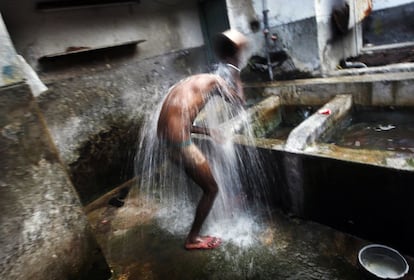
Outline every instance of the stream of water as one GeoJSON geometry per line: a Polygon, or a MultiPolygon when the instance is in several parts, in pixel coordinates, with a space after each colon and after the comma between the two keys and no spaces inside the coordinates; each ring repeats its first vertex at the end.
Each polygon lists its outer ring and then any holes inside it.
{"type": "MultiPolygon", "coordinates": [[[[208,160],[219,187],[219,192],[209,216],[202,229],[202,234],[206,234],[220,236],[224,241],[232,242],[241,246],[248,246],[254,243],[261,226],[261,218],[267,216],[269,206],[261,198],[266,197],[266,191],[260,179],[263,170],[261,161],[255,149],[245,149],[233,143],[232,137],[236,131],[240,131],[240,125],[247,140],[251,141],[253,146],[254,139],[250,129],[249,120],[244,109],[237,109],[217,96],[210,99],[196,120],[198,126],[202,126],[219,129],[225,140],[223,143],[217,143],[210,138],[200,136],[193,140],[203,152],[208,160]],[[232,127],[230,120],[238,117],[237,127],[232,127]]],[[[158,206],[157,219],[160,226],[174,235],[186,235],[193,220],[196,204],[201,194],[201,188],[194,184],[178,166],[169,160],[167,151],[156,135],[157,123],[162,101],[152,115],[148,116],[143,126],[136,159],[136,170],[139,181],[139,193],[146,196],[147,207],[158,206]]]]}

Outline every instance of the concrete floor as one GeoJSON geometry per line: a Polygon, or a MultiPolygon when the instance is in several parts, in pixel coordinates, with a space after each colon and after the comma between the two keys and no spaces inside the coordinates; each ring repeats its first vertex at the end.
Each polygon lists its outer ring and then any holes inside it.
{"type": "MultiPolygon", "coordinates": [[[[118,208],[107,204],[109,196],[104,196],[95,202],[93,207],[86,208],[89,220],[113,272],[112,280],[143,279],[330,279],[366,279],[363,273],[357,266],[357,258],[358,250],[369,242],[351,236],[319,224],[294,218],[288,217],[279,211],[275,211],[272,219],[265,224],[254,245],[246,248],[241,248],[225,240],[219,249],[205,251],[186,251],[183,247],[184,236],[175,236],[159,227],[154,216],[156,209],[144,209],[138,195],[129,195],[125,202],[124,206],[118,208]]],[[[414,273],[412,269],[405,279],[414,279],[414,273]]],[[[409,264],[414,268],[414,262],[408,257],[409,264]]]]}

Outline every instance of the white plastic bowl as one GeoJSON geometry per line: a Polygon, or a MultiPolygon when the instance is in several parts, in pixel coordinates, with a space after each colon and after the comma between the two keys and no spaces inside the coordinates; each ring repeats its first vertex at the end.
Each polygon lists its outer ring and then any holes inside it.
{"type": "Polygon", "coordinates": [[[399,279],[403,277],[408,273],[409,267],[408,263],[405,259],[399,252],[392,248],[383,245],[375,244],[364,246],[359,252],[358,257],[359,263],[366,271],[380,279],[399,279]]]}

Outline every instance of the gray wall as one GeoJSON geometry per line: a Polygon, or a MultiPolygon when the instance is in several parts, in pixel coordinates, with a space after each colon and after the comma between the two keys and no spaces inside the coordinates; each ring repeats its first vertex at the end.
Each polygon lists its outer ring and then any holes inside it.
{"type": "Polygon", "coordinates": [[[203,40],[199,22],[197,7],[197,1],[159,1],[141,0],[139,4],[119,5],[45,11],[37,10],[35,3],[41,1],[23,0],[2,0],[0,4],[0,10],[16,49],[33,67],[37,68],[37,61],[40,57],[62,53],[71,47],[99,48],[109,46],[117,45],[136,40],[147,40],[139,46],[139,55],[140,59],[159,55],[174,50],[198,47],[203,44],[203,40]]]}
{"type": "MultiPolygon", "coordinates": [[[[249,36],[251,41],[256,43],[250,46],[250,55],[258,55],[266,58],[266,52],[263,33],[263,9],[268,9],[270,31],[277,35],[277,40],[269,45],[272,52],[284,52],[288,58],[285,62],[277,64],[274,68],[274,73],[282,72],[286,73],[298,71],[306,73],[310,76],[325,76],[334,75],[342,59],[359,55],[363,48],[363,37],[361,21],[369,10],[369,1],[343,0],[321,0],[315,1],[301,0],[293,2],[288,0],[245,0],[241,1],[235,0],[227,0],[229,17],[231,26],[237,28],[249,36]],[[343,7],[347,2],[350,7],[348,24],[343,31],[339,30],[333,22],[332,12],[339,7],[343,7]],[[252,30],[250,23],[255,21],[259,22],[261,27],[257,30],[252,30]],[[267,6],[263,7],[263,2],[267,2],[267,6]]],[[[390,1],[386,0],[377,0],[372,2],[374,13],[380,9],[388,9],[411,2],[407,0],[390,1]]],[[[410,22],[401,18],[402,25],[410,29],[410,22]]],[[[397,32],[392,38],[400,37],[403,39],[404,35],[397,32]]],[[[285,79],[281,73],[277,78],[285,79]]],[[[377,28],[373,32],[382,31],[377,28]]],[[[301,78],[297,74],[295,78],[301,78]]]]}
{"type": "Polygon", "coordinates": [[[1,206],[0,225],[0,279],[93,279],[94,275],[100,279],[104,276],[109,277],[109,269],[93,236],[82,209],[79,199],[69,178],[66,168],[61,162],[29,87],[25,83],[22,82],[0,88],[0,159],[0,202],[1,206]]]}

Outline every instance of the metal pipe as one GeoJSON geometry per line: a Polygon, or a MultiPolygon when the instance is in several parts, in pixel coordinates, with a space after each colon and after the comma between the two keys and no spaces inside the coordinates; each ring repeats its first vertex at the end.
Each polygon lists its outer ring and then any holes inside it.
{"type": "Polygon", "coordinates": [[[269,77],[270,81],[273,81],[273,76],[272,65],[270,57],[269,35],[270,31],[269,29],[268,14],[269,10],[267,8],[267,1],[265,0],[262,1],[263,9],[263,16],[264,30],[263,30],[265,41],[266,55],[267,61],[267,65],[269,77]]]}

